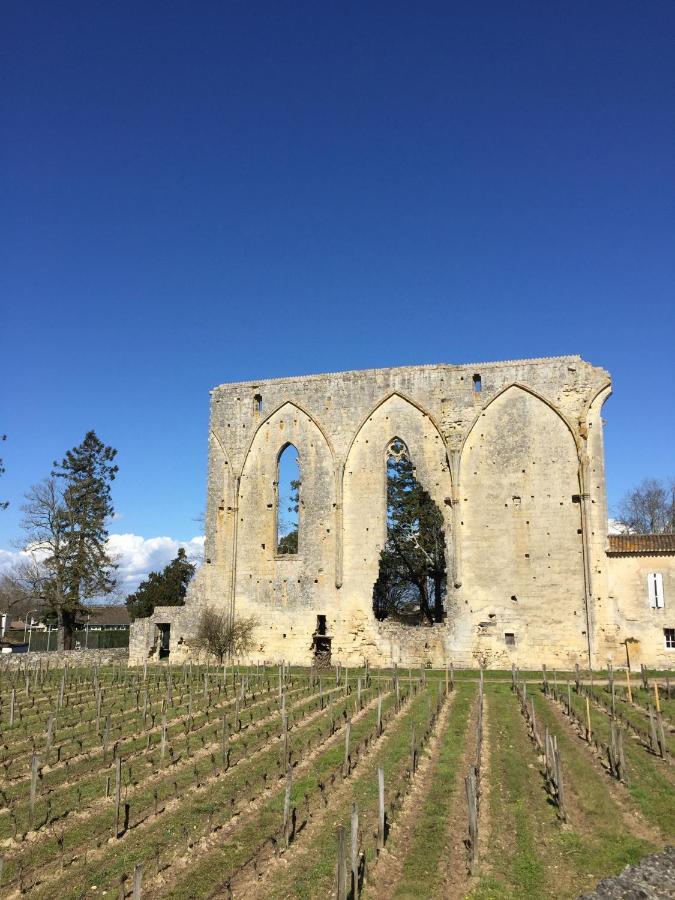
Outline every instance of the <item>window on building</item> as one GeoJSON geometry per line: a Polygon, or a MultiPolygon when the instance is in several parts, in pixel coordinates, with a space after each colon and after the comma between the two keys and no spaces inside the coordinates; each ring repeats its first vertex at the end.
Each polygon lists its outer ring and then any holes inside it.
{"type": "Polygon", "coordinates": [[[649,602],[651,608],[659,609],[664,607],[663,577],[661,573],[649,573],[647,576],[649,602]]]}
{"type": "Polygon", "coordinates": [[[505,638],[505,644],[509,646],[515,646],[515,635],[514,633],[510,633],[506,632],[504,636],[505,638]]]}
{"type": "Polygon", "coordinates": [[[300,492],[301,484],[298,452],[295,446],[288,443],[282,450],[278,458],[277,475],[277,554],[298,554],[299,538],[299,524],[300,492]]]}
{"type": "Polygon", "coordinates": [[[473,374],[473,388],[474,392],[479,393],[482,391],[482,380],[480,374],[473,374]]]}
{"type": "Polygon", "coordinates": [[[664,633],[665,645],[666,649],[675,649],[675,628],[664,628],[664,633]]]}
{"type": "Polygon", "coordinates": [[[254,395],[253,401],[254,405],[254,412],[258,415],[262,413],[263,409],[263,404],[262,395],[258,393],[254,395]]]}

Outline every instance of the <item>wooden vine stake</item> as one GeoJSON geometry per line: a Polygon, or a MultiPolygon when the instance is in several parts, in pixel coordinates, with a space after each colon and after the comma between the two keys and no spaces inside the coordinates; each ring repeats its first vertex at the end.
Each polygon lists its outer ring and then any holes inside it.
{"type": "Polygon", "coordinates": [[[632,698],[632,694],[630,674],[630,670],[628,667],[626,670],[627,689],[628,697],[628,702],[632,704],[633,700],[632,698]]]}
{"type": "Polygon", "coordinates": [[[132,896],[133,900],[141,900],[142,892],[142,868],[141,864],[136,864],[134,868],[133,887],[133,891],[132,896]]]}
{"type": "Polygon", "coordinates": [[[351,769],[350,746],[351,718],[348,718],[345,728],[344,762],[343,767],[343,777],[347,777],[349,774],[351,769]]]}
{"type": "Polygon", "coordinates": [[[590,704],[588,694],[585,699],[586,701],[586,709],[587,731],[587,739],[588,743],[591,743],[592,737],[591,714],[590,711],[590,704]]]}
{"type": "Polygon", "coordinates": [[[119,820],[121,796],[122,777],[121,768],[122,762],[121,757],[116,758],[115,775],[115,793],[114,797],[115,807],[115,817],[114,836],[116,839],[119,835],[119,820]]]}
{"type": "Polygon", "coordinates": [[[358,809],[356,803],[353,803],[351,817],[351,896],[354,900],[358,897],[359,891],[358,865],[359,847],[359,838],[358,834],[359,822],[358,809]]]}
{"type": "Polygon", "coordinates": [[[660,701],[659,694],[658,685],[655,680],[653,683],[655,699],[655,703],[656,711],[660,714],[660,701]]]}
{"type": "Polygon", "coordinates": [[[378,851],[383,849],[385,841],[385,804],[384,781],[384,771],[383,767],[378,767],[378,818],[377,847],[378,851]]]}
{"type": "Polygon", "coordinates": [[[347,895],[346,890],[345,852],[345,831],[344,826],[338,826],[337,831],[337,900],[346,900],[347,895]]]}
{"type": "Polygon", "coordinates": [[[291,803],[292,780],[292,768],[289,764],[287,771],[286,783],[284,799],[283,822],[283,830],[285,846],[289,846],[291,834],[291,825],[292,819],[290,801],[291,803]]]}
{"type": "Polygon", "coordinates": [[[29,817],[29,825],[32,829],[33,824],[37,787],[37,783],[39,771],[39,760],[36,753],[34,751],[31,759],[31,773],[30,794],[29,817]]]}
{"type": "Polygon", "coordinates": [[[477,842],[478,819],[476,779],[473,769],[465,778],[465,785],[468,808],[469,856],[469,874],[473,874],[476,860],[477,842]]]}

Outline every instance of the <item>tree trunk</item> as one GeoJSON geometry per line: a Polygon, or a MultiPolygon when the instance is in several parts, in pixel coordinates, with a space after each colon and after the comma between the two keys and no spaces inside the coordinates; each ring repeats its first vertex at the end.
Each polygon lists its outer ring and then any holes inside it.
{"type": "Polygon", "coordinates": [[[425,619],[432,625],[434,620],[430,607],[426,580],[419,584],[418,586],[420,597],[420,609],[425,619]]]}
{"type": "Polygon", "coordinates": [[[434,603],[435,621],[440,624],[443,620],[443,610],[442,587],[442,575],[438,573],[434,573],[434,603]]]}
{"type": "Polygon", "coordinates": [[[65,649],[64,642],[64,631],[63,612],[59,607],[57,610],[57,650],[61,651],[65,649]]]}

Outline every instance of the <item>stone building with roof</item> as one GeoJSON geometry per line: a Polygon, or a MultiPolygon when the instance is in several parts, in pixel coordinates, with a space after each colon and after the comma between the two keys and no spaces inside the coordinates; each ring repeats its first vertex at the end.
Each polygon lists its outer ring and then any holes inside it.
{"type": "Polygon", "coordinates": [[[415,665],[467,665],[568,667],[624,660],[629,638],[637,661],[666,665],[675,654],[666,636],[675,619],[669,612],[674,555],[671,549],[615,552],[607,532],[602,406],[611,393],[610,373],[575,356],[465,365],[429,365],[345,372],[220,385],[211,394],[205,561],[189,590],[185,607],[163,608],[131,625],[130,656],[132,663],[159,656],[187,657],[201,610],[208,605],[234,616],[255,615],[259,622],[253,659],[311,664],[319,646],[334,662],[415,665]],[[442,622],[418,626],[373,615],[373,592],[382,548],[387,538],[386,467],[394,446],[404,448],[417,477],[442,516],[447,576],[442,622]],[[297,452],[299,475],[297,547],[283,554],[278,541],[280,458],[289,446],[297,452]],[[650,607],[646,579],[650,561],[662,584],[663,607],[650,607]]]}

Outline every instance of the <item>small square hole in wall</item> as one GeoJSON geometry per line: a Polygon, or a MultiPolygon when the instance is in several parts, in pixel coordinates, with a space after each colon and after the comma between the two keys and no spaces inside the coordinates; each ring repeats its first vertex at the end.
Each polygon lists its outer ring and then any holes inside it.
{"type": "Polygon", "coordinates": [[[504,636],[505,640],[505,644],[509,646],[515,646],[515,633],[506,632],[504,636]]]}

